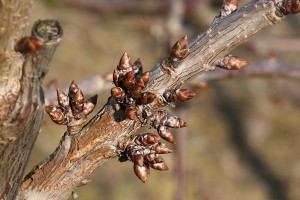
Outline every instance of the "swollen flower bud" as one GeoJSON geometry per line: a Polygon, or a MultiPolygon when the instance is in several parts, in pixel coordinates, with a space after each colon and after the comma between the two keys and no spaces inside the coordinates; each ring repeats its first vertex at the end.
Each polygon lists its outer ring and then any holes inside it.
{"type": "Polygon", "coordinates": [[[29,37],[25,37],[19,40],[15,48],[15,51],[25,54],[26,53],[30,53],[38,51],[44,46],[44,42],[41,40],[37,38],[30,36],[29,37]]]}
{"type": "Polygon", "coordinates": [[[221,59],[216,62],[215,66],[221,68],[228,70],[237,70],[247,66],[248,64],[248,62],[243,59],[240,58],[235,56],[230,55],[226,55],[225,57],[221,59]]]}
{"type": "Polygon", "coordinates": [[[116,100],[120,100],[124,98],[125,94],[121,87],[115,87],[111,89],[111,96],[115,98],[116,100]]]}
{"type": "Polygon", "coordinates": [[[165,140],[171,143],[176,144],[175,138],[174,137],[170,131],[169,128],[165,127],[167,126],[162,126],[161,124],[157,130],[159,135],[165,140]]]}
{"type": "Polygon", "coordinates": [[[145,183],[147,179],[150,174],[150,170],[149,166],[146,165],[140,166],[136,164],[134,164],[133,169],[134,167],[134,171],[137,177],[144,183],[145,183]]]}
{"type": "Polygon", "coordinates": [[[127,51],[126,53],[125,51],[121,58],[118,66],[117,69],[120,70],[126,71],[127,69],[131,67],[132,63],[131,64],[131,60],[128,54],[127,55],[127,51]]]}
{"type": "Polygon", "coordinates": [[[136,107],[132,106],[127,106],[129,107],[126,107],[125,113],[128,118],[132,120],[135,120],[137,117],[137,111],[136,107]]]}
{"type": "Polygon", "coordinates": [[[151,103],[155,100],[156,96],[154,93],[149,92],[145,92],[141,94],[140,102],[143,104],[147,104],[151,103]]]}
{"type": "Polygon", "coordinates": [[[126,89],[130,88],[134,86],[136,81],[135,79],[135,75],[133,71],[130,71],[124,75],[122,86],[123,87],[126,89]]]}
{"type": "Polygon", "coordinates": [[[174,61],[178,61],[182,59],[187,55],[188,51],[188,42],[186,34],[185,36],[180,39],[180,40],[175,43],[171,50],[171,54],[170,55],[172,60],[174,61]]]}

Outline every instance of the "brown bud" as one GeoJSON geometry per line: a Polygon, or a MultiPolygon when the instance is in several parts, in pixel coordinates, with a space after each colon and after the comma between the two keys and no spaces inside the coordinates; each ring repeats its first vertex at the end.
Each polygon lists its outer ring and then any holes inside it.
{"type": "Polygon", "coordinates": [[[180,39],[180,40],[175,43],[171,50],[171,54],[170,55],[172,60],[174,61],[178,61],[184,58],[186,55],[188,51],[188,44],[187,35],[186,35],[180,39]]]}
{"type": "Polygon", "coordinates": [[[124,98],[125,94],[123,90],[121,90],[123,89],[119,87],[115,87],[111,89],[111,96],[115,98],[116,100],[120,100],[124,98]]]}
{"type": "Polygon", "coordinates": [[[165,115],[160,121],[160,124],[168,127],[175,128],[179,128],[186,127],[187,125],[187,123],[180,118],[176,116],[169,115],[165,115]]]}
{"type": "Polygon", "coordinates": [[[116,87],[118,87],[118,82],[119,78],[120,74],[119,76],[119,71],[116,69],[114,69],[113,76],[113,82],[116,87]]]}
{"type": "Polygon", "coordinates": [[[135,139],[135,143],[138,144],[140,144],[146,146],[152,145],[160,141],[160,138],[156,135],[152,133],[145,133],[145,134],[137,136],[135,139]]]}
{"type": "Polygon", "coordinates": [[[73,107],[77,110],[80,111],[82,109],[84,101],[84,96],[82,90],[79,88],[73,97],[71,102],[73,107]]]}
{"type": "Polygon", "coordinates": [[[76,82],[73,80],[70,85],[69,90],[68,96],[71,97],[73,97],[74,94],[75,96],[75,94],[79,88],[76,82]]]}
{"type": "Polygon", "coordinates": [[[86,116],[90,114],[94,109],[96,105],[97,101],[97,97],[99,96],[95,95],[85,101],[82,111],[82,113],[86,116]]]}
{"type": "Polygon", "coordinates": [[[135,120],[137,117],[137,111],[136,107],[132,106],[127,106],[129,107],[126,107],[125,113],[128,118],[132,120],[135,120]]]}
{"type": "Polygon", "coordinates": [[[241,67],[246,67],[248,64],[248,62],[243,59],[239,58],[235,56],[230,55],[226,55],[225,57],[217,61],[215,66],[221,68],[228,70],[237,70],[243,68],[241,67]]]}
{"type": "Polygon", "coordinates": [[[134,155],[130,156],[130,157],[132,161],[133,162],[138,165],[142,167],[144,164],[144,157],[141,155],[134,155]]]}
{"type": "Polygon", "coordinates": [[[57,96],[58,102],[61,107],[67,108],[69,105],[69,99],[67,95],[61,90],[58,88],[57,89],[57,96]]]}
{"type": "Polygon", "coordinates": [[[154,93],[149,92],[145,92],[141,94],[140,101],[142,104],[147,104],[151,103],[155,100],[156,96],[154,93]]]}
{"type": "Polygon", "coordinates": [[[192,98],[197,94],[193,92],[188,91],[190,90],[184,89],[176,89],[176,90],[172,92],[168,92],[164,94],[165,99],[170,102],[183,102],[188,100],[192,98]]]}
{"type": "Polygon", "coordinates": [[[119,64],[117,68],[119,70],[124,70],[124,71],[128,69],[132,65],[131,60],[127,53],[128,52],[124,52],[124,53],[121,58],[119,64]]]}
{"type": "Polygon", "coordinates": [[[151,153],[146,155],[145,154],[144,158],[147,163],[156,163],[156,161],[155,161],[158,156],[156,153],[151,153]]]}
{"type": "Polygon", "coordinates": [[[68,122],[66,117],[63,113],[61,109],[59,107],[51,106],[47,106],[46,105],[45,110],[49,115],[53,122],[55,122],[57,124],[62,125],[66,125],[68,122]]]}
{"type": "Polygon", "coordinates": [[[153,146],[154,149],[157,154],[163,154],[172,153],[173,151],[173,150],[169,148],[166,144],[159,142],[153,146]]]}
{"type": "Polygon", "coordinates": [[[300,12],[300,1],[298,0],[285,0],[282,2],[282,6],[279,7],[279,9],[282,13],[286,15],[289,14],[295,14],[300,12]]]}
{"type": "Polygon", "coordinates": [[[147,179],[150,174],[150,168],[146,165],[140,166],[136,164],[134,164],[133,169],[134,167],[134,171],[137,177],[144,183],[145,183],[147,179]]]}
{"type": "Polygon", "coordinates": [[[221,17],[227,16],[236,11],[238,6],[238,1],[236,0],[224,0],[223,3],[221,10],[221,17]]]}
{"type": "Polygon", "coordinates": [[[138,77],[137,80],[137,84],[143,87],[144,88],[147,84],[149,80],[150,76],[150,71],[147,71],[145,72],[138,77]]]}
{"type": "Polygon", "coordinates": [[[133,63],[132,67],[134,72],[136,76],[138,76],[143,73],[143,69],[142,64],[140,58],[139,58],[133,63]]]}
{"type": "Polygon", "coordinates": [[[44,43],[43,41],[37,38],[31,36],[29,37],[25,37],[19,40],[15,48],[15,51],[22,53],[30,53],[35,52],[39,50],[43,47],[44,43]]]}
{"type": "Polygon", "coordinates": [[[135,85],[135,86],[131,88],[130,92],[130,96],[135,99],[139,97],[140,97],[141,94],[143,89],[140,85],[135,85]]]}
{"type": "Polygon", "coordinates": [[[133,87],[135,84],[136,79],[135,81],[135,75],[133,71],[128,71],[130,72],[126,73],[123,79],[122,87],[126,88],[127,89],[133,87]]]}
{"type": "Polygon", "coordinates": [[[165,126],[159,126],[159,128],[157,130],[159,135],[165,140],[171,143],[176,144],[175,138],[174,137],[167,127],[165,126]]]}
{"type": "Polygon", "coordinates": [[[153,163],[153,164],[151,163],[148,165],[154,169],[162,171],[165,171],[169,169],[165,162],[160,162],[158,163],[153,163]]]}

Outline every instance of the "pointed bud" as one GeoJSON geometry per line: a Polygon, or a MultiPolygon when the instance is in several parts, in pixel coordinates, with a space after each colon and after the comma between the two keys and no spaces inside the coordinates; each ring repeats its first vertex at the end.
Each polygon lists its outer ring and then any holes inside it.
{"type": "Polygon", "coordinates": [[[238,1],[236,0],[224,0],[223,3],[221,10],[221,17],[227,16],[236,11],[238,7],[238,1]]]}
{"type": "Polygon", "coordinates": [[[221,68],[228,70],[237,70],[247,66],[248,64],[248,62],[242,59],[235,56],[230,55],[226,55],[225,57],[221,59],[216,62],[215,66],[221,68]]]}
{"type": "Polygon", "coordinates": [[[190,90],[184,89],[176,89],[176,90],[172,92],[168,92],[164,93],[164,95],[165,99],[169,102],[174,102],[178,103],[179,102],[183,102],[188,100],[192,98],[197,94],[193,92],[188,91],[190,90]]]}
{"type": "Polygon", "coordinates": [[[116,69],[114,69],[113,76],[113,82],[116,87],[118,87],[119,83],[118,85],[119,75],[119,71],[116,69]]]}
{"type": "Polygon", "coordinates": [[[84,96],[82,90],[79,88],[73,97],[71,101],[73,108],[74,106],[76,110],[80,111],[82,109],[84,101],[84,96]]]}
{"type": "Polygon", "coordinates": [[[153,146],[153,148],[157,154],[164,154],[171,153],[174,151],[165,144],[160,142],[159,142],[153,146]]]}
{"type": "Polygon", "coordinates": [[[151,168],[161,171],[165,171],[169,169],[165,162],[162,162],[158,163],[152,163],[154,164],[150,163],[149,165],[151,168]]]}
{"type": "Polygon", "coordinates": [[[179,128],[186,127],[187,125],[187,123],[180,118],[176,116],[168,115],[166,115],[161,119],[160,124],[171,128],[179,128]]]}
{"type": "Polygon", "coordinates": [[[67,119],[60,108],[59,107],[51,106],[47,106],[46,105],[45,110],[49,115],[53,122],[55,122],[57,124],[62,125],[66,125],[68,123],[67,119]]]}
{"type": "Polygon", "coordinates": [[[132,67],[136,77],[137,76],[138,76],[142,74],[143,73],[143,69],[142,64],[140,58],[139,58],[134,62],[132,67]]]}
{"type": "Polygon", "coordinates": [[[187,55],[188,51],[188,42],[186,34],[185,36],[180,39],[180,40],[175,43],[171,50],[171,54],[170,55],[172,60],[174,61],[178,61],[182,59],[187,55]]]}
{"type": "Polygon", "coordinates": [[[111,96],[115,98],[116,100],[120,100],[124,98],[125,94],[123,90],[121,90],[123,89],[119,87],[115,87],[111,89],[111,96]]]}
{"type": "Polygon", "coordinates": [[[151,153],[146,155],[145,154],[144,158],[147,163],[155,163],[155,160],[157,156],[157,154],[153,153],[151,153]]]}
{"type": "Polygon", "coordinates": [[[44,46],[44,42],[41,40],[31,36],[29,37],[25,37],[19,40],[15,48],[15,51],[18,52],[25,54],[26,53],[30,53],[38,51],[44,46]]]}
{"type": "Polygon", "coordinates": [[[141,76],[137,78],[137,84],[143,87],[144,88],[147,84],[149,80],[151,72],[150,74],[150,71],[147,71],[142,74],[141,75],[141,76]]]}
{"type": "Polygon", "coordinates": [[[58,102],[60,106],[65,108],[69,107],[69,99],[67,95],[61,90],[58,88],[57,89],[57,96],[58,102]]]}
{"type": "Polygon", "coordinates": [[[130,88],[134,86],[136,81],[135,78],[134,72],[132,71],[128,71],[130,72],[126,73],[123,79],[122,86],[123,87],[126,89],[130,88]]]}
{"type": "Polygon", "coordinates": [[[135,85],[135,86],[131,88],[130,92],[130,96],[134,99],[135,99],[139,98],[142,92],[143,88],[139,85],[135,85]]]}
{"type": "Polygon", "coordinates": [[[96,105],[97,101],[97,97],[99,96],[95,95],[85,101],[82,111],[82,113],[86,116],[90,114],[94,109],[96,105]]]}
{"type": "Polygon", "coordinates": [[[162,138],[167,141],[173,144],[176,144],[174,136],[172,134],[166,126],[161,126],[163,125],[159,126],[158,130],[157,128],[158,133],[161,137],[162,138]]]}
{"type": "Polygon", "coordinates": [[[75,94],[79,88],[76,82],[73,80],[70,85],[68,95],[69,97],[73,97],[74,94],[75,96],[75,94]]]}
{"type": "Polygon", "coordinates": [[[160,137],[159,137],[156,135],[152,133],[145,133],[145,134],[137,136],[135,139],[135,143],[138,144],[145,146],[153,145],[154,144],[160,141],[160,137]]]}
{"type": "Polygon", "coordinates": [[[125,113],[128,118],[132,120],[135,120],[137,117],[137,111],[136,107],[132,106],[127,106],[129,107],[126,107],[125,113]]]}
{"type": "Polygon", "coordinates": [[[150,174],[150,168],[146,165],[140,166],[136,164],[134,164],[134,171],[137,177],[144,183],[145,183],[147,179],[150,174]]]}
{"type": "Polygon", "coordinates": [[[119,64],[117,68],[119,70],[124,70],[124,71],[131,67],[132,63],[131,64],[131,60],[127,53],[128,52],[124,52],[124,53],[121,58],[119,64]]]}
{"type": "Polygon", "coordinates": [[[149,92],[145,92],[141,94],[140,101],[142,104],[147,104],[151,103],[155,100],[156,96],[154,93],[149,92]]]}
{"type": "Polygon", "coordinates": [[[133,162],[138,165],[142,167],[144,164],[144,157],[141,155],[132,155],[131,158],[132,162],[133,162]]]}

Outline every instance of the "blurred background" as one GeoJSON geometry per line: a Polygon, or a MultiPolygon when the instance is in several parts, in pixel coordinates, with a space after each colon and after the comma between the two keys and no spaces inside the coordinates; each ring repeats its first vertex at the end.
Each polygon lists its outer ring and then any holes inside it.
{"type": "MultiPolygon", "coordinates": [[[[197,97],[171,111],[186,120],[190,126],[176,132],[177,145],[173,146],[175,153],[164,156],[170,170],[166,172],[151,170],[151,175],[145,185],[133,174],[132,163],[120,163],[115,159],[108,162],[98,169],[89,177],[93,181],[88,185],[77,189],[78,199],[95,200],[135,200],[139,199],[148,200],[158,199],[171,200],[275,200],[300,199],[300,135],[299,131],[300,107],[299,81],[300,61],[300,15],[290,16],[282,23],[261,32],[231,53],[248,60],[258,76],[251,75],[223,76],[221,70],[206,73],[190,85],[185,86],[197,92],[197,97]],[[208,77],[217,73],[221,76],[208,77]]],[[[79,83],[98,77],[108,86],[92,92],[99,94],[97,112],[108,99],[110,83],[106,76],[116,67],[123,52],[127,51],[133,60],[140,58],[145,68],[149,69],[168,54],[171,45],[186,33],[191,39],[201,32],[206,30],[215,16],[219,14],[221,0],[57,0],[34,0],[33,9],[31,13],[31,23],[39,19],[54,18],[60,21],[64,30],[64,36],[51,64],[50,71],[44,83],[46,94],[53,92],[55,87],[65,88],[73,80],[79,83]]],[[[53,124],[46,114],[43,125],[30,159],[27,171],[53,152],[66,128],[53,124]]],[[[141,132],[150,131],[145,128],[141,132]]],[[[248,2],[242,1],[242,5],[248,2]]]]}

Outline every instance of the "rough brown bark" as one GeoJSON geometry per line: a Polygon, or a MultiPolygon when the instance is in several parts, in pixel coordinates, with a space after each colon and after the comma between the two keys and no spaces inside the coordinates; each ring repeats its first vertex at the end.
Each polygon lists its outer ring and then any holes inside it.
{"type": "MultiPolygon", "coordinates": [[[[124,117],[124,112],[113,98],[110,98],[107,103],[103,108],[78,134],[72,135],[66,132],[61,140],[60,144],[52,155],[33,169],[26,177],[23,183],[19,194],[18,199],[67,199],[73,188],[77,185],[96,168],[109,159],[114,158],[118,155],[118,151],[124,147],[132,134],[144,124],[139,121],[129,120],[124,117]]],[[[179,62],[171,63],[169,59],[164,60],[153,68],[151,77],[149,83],[143,91],[150,91],[156,94],[158,98],[153,103],[142,106],[138,106],[140,110],[147,109],[154,111],[166,105],[160,97],[167,90],[173,89],[178,86],[188,81],[200,73],[207,71],[214,70],[214,65],[215,61],[246,40],[260,30],[281,21],[284,15],[278,16],[278,11],[273,1],[261,0],[251,2],[239,11],[227,17],[216,18],[207,32],[199,35],[189,46],[190,50],[187,56],[179,62]]]]}
{"type": "Polygon", "coordinates": [[[28,13],[31,1],[27,0],[23,1],[10,1],[2,0],[0,3],[0,17],[1,15],[0,30],[1,31],[0,40],[0,134],[0,199],[14,199],[20,186],[28,158],[40,128],[43,112],[43,92],[41,88],[41,84],[44,77],[48,70],[48,65],[58,43],[57,33],[54,34],[41,28],[41,23],[36,23],[32,32],[33,36],[44,41],[44,46],[40,51],[31,53],[22,53],[14,51],[17,42],[24,34],[28,17],[28,13]],[[52,34],[52,38],[46,37],[52,34]]]}

